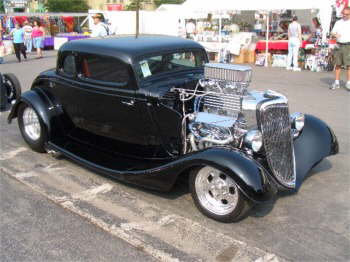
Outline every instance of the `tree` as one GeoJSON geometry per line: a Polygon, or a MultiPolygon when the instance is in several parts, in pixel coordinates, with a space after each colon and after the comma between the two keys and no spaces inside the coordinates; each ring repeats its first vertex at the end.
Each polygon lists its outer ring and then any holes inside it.
{"type": "MultiPolygon", "coordinates": [[[[163,4],[181,4],[186,1],[184,0],[153,0],[154,3],[156,7],[158,7],[163,4]]],[[[132,0],[129,5],[127,5],[125,9],[131,11],[135,11],[137,6],[137,0],[132,0]]],[[[149,2],[149,0],[140,0],[140,5],[142,8],[142,3],[149,2]]]]}
{"type": "Polygon", "coordinates": [[[86,0],[47,0],[45,6],[49,12],[87,12],[89,8],[88,4],[87,4],[86,0]]]}
{"type": "MultiPolygon", "coordinates": [[[[130,11],[136,11],[137,9],[137,0],[134,0],[130,1],[130,3],[126,6],[125,10],[130,11]]],[[[145,0],[139,0],[140,4],[140,6],[142,6],[142,2],[145,2],[145,0]]]]}
{"type": "Polygon", "coordinates": [[[0,0],[0,12],[5,12],[4,8],[4,4],[2,0],[0,0]]]}
{"type": "Polygon", "coordinates": [[[154,5],[155,3],[156,7],[158,7],[163,4],[182,4],[182,3],[186,1],[184,0],[154,0],[154,5]]]}

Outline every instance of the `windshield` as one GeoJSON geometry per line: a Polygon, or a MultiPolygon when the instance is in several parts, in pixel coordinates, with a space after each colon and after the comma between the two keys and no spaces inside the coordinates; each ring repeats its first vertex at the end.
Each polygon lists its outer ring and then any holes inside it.
{"type": "Polygon", "coordinates": [[[139,79],[143,79],[152,76],[161,74],[167,72],[186,70],[204,66],[207,61],[207,57],[205,52],[201,51],[185,51],[181,52],[177,52],[154,56],[148,57],[150,58],[145,58],[138,62],[136,66],[136,71],[139,79]]]}

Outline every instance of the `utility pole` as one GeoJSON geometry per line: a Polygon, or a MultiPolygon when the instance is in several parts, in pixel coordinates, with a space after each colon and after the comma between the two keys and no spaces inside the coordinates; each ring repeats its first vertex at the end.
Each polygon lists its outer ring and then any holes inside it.
{"type": "Polygon", "coordinates": [[[140,4],[140,0],[136,0],[136,39],[139,35],[139,14],[140,4]]]}

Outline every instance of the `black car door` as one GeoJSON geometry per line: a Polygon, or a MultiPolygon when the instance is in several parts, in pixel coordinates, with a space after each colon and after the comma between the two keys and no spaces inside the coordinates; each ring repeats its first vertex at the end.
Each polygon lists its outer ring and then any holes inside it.
{"type": "MultiPolygon", "coordinates": [[[[147,143],[147,130],[143,127],[144,119],[139,110],[139,106],[142,101],[138,101],[135,97],[135,91],[136,85],[133,79],[132,72],[130,66],[112,57],[107,57],[91,54],[74,54],[77,72],[75,80],[69,81],[57,88],[55,93],[59,98],[61,104],[67,116],[76,127],[99,136],[130,144],[143,145],[147,143]]],[[[64,59],[66,60],[71,59],[68,54],[64,59]]],[[[63,61],[63,67],[67,64],[63,61]]]]}

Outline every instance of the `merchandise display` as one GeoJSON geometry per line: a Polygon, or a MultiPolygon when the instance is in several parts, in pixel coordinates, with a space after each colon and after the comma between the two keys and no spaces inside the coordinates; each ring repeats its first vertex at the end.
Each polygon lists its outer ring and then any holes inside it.
{"type": "MultiPolygon", "coordinates": [[[[87,14],[79,14],[62,16],[53,13],[49,14],[49,13],[39,16],[35,14],[26,13],[26,16],[22,16],[0,15],[0,21],[3,31],[3,39],[9,41],[12,39],[9,34],[18,22],[22,26],[26,20],[31,24],[35,21],[39,21],[45,29],[44,49],[53,49],[55,44],[55,37],[61,34],[69,34],[64,37],[68,37],[68,41],[77,39],[86,38],[86,36],[81,35],[77,34],[82,32],[80,25],[80,23],[87,14]]],[[[11,54],[11,49],[9,51],[11,54]]]]}
{"type": "Polygon", "coordinates": [[[331,71],[332,71],[334,66],[333,61],[333,56],[330,48],[326,45],[320,47],[313,50],[314,54],[307,54],[305,60],[305,68],[314,72],[331,71]]]}
{"type": "Polygon", "coordinates": [[[286,67],[287,65],[287,55],[275,54],[272,57],[272,67],[286,67]]]}

